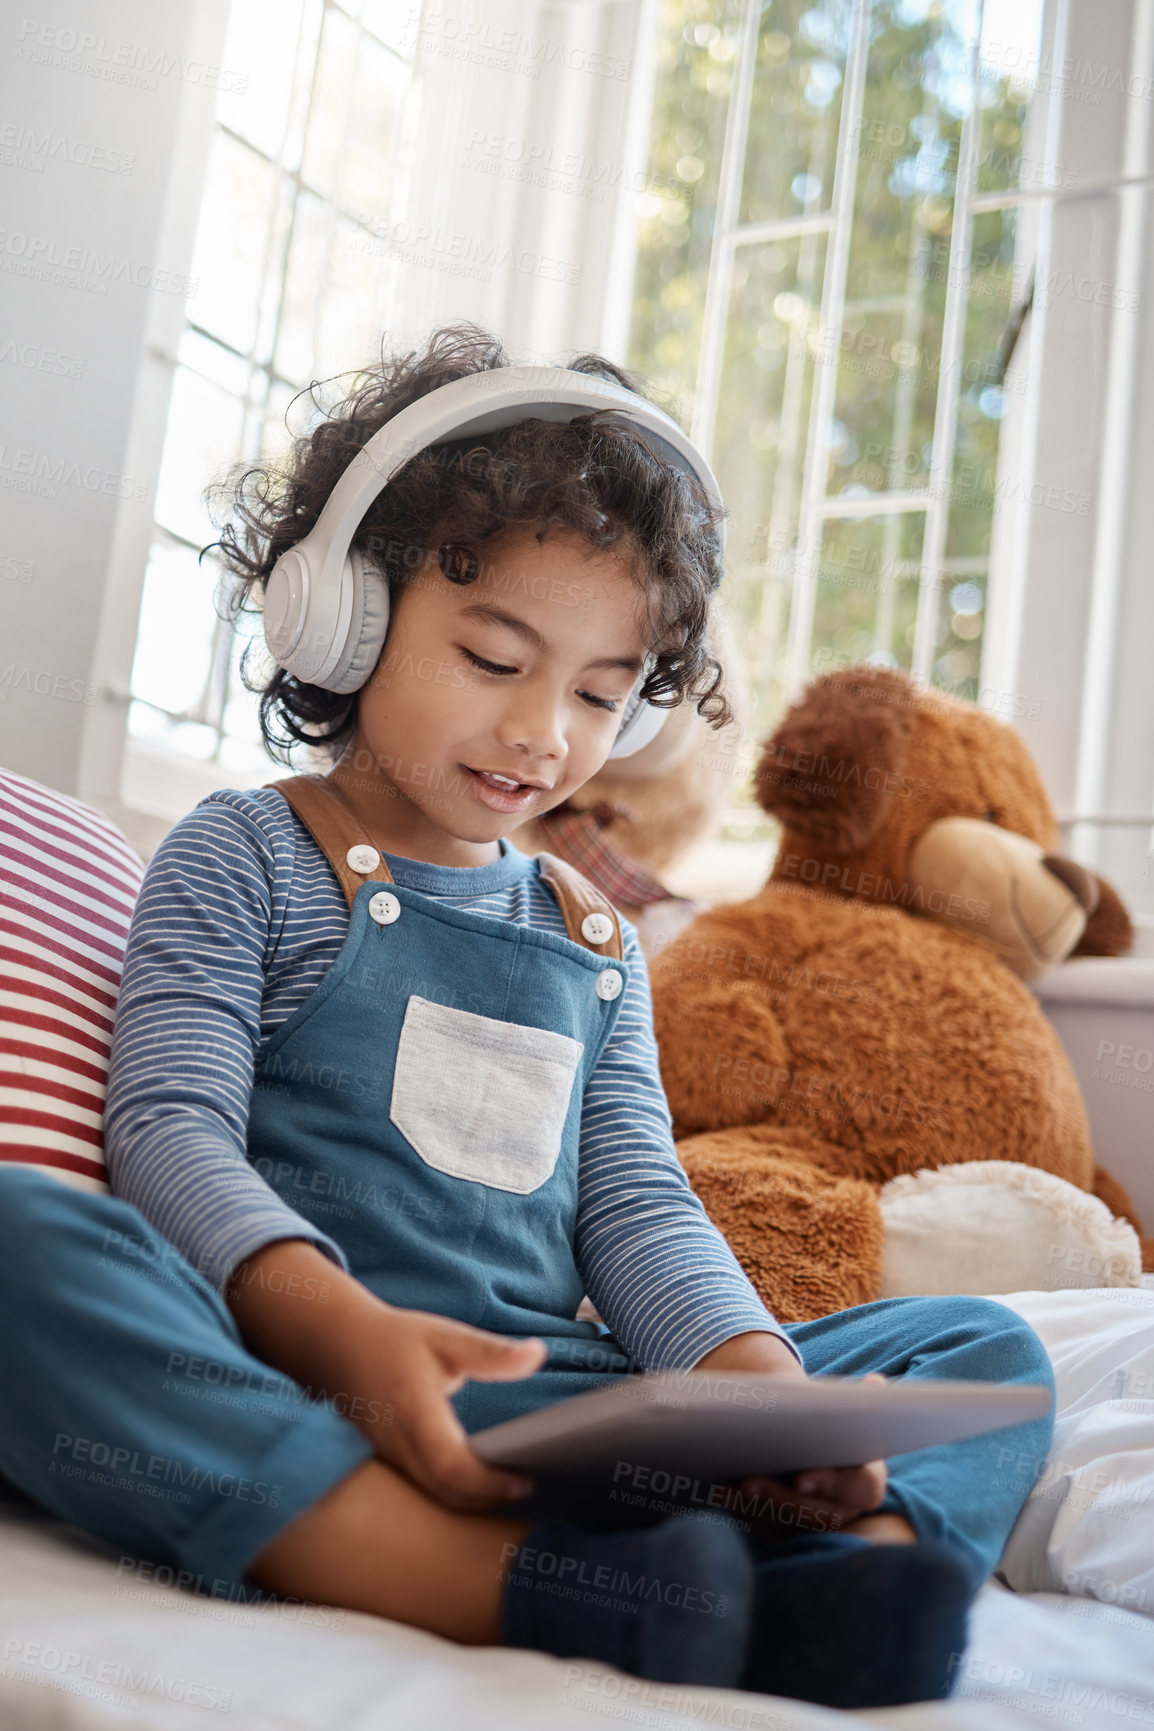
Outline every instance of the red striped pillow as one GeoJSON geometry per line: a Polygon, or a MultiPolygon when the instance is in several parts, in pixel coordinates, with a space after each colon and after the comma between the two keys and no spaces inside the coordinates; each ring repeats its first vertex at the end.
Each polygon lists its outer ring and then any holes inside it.
{"type": "Polygon", "coordinates": [[[31,1165],[84,1190],[107,1190],[103,1149],[103,1107],[113,1020],[130,920],[145,867],[120,831],[96,809],[0,768],[0,1161],[31,1165]]]}

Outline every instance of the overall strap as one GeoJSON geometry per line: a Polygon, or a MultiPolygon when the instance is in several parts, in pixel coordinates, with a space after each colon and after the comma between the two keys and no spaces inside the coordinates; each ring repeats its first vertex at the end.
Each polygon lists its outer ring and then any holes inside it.
{"type": "MultiPolygon", "coordinates": [[[[384,859],[367,837],[357,817],[324,774],[305,773],[263,785],[280,791],[322,850],[343,888],[350,910],[361,885],[367,881],[394,882],[384,859]],[[377,863],[366,872],[356,870],[347,860],[350,850],[364,846],[376,855],[377,863]]],[[[560,905],[569,939],[596,954],[623,960],[623,943],[620,920],[615,908],[580,872],[556,856],[542,851],[538,856],[541,877],[560,905]],[[582,926],[591,914],[609,920],[609,933],[600,943],[586,934],[582,926]]]]}
{"type": "Polygon", "coordinates": [[[537,855],[541,877],[556,898],[564,918],[567,934],[572,941],[599,955],[606,955],[618,960],[623,960],[623,942],[620,919],[614,906],[597,891],[589,880],[572,866],[553,854],[543,851],[537,855]],[[612,929],[601,942],[589,937],[582,928],[589,915],[597,915],[608,919],[612,929]]]}
{"type": "Polygon", "coordinates": [[[357,891],[367,881],[394,882],[383,857],[367,837],[356,815],[323,774],[307,773],[265,784],[281,793],[321,848],[340,882],[351,912],[357,891]],[[367,871],[358,871],[349,863],[348,854],[355,847],[365,847],[374,854],[377,862],[367,871]]]}

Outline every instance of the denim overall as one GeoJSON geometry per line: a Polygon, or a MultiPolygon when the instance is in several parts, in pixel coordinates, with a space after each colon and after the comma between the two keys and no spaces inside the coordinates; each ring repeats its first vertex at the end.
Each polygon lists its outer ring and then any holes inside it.
{"type": "Polygon", "coordinates": [[[353,1275],[389,1304],[432,1312],[506,1335],[542,1337],[550,1355],[541,1373],[520,1382],[465,1384],[454,1403],[469,1431],[579,1392],[629,1368],[628,1356],[596,1324],[576,1318],[585,1289],[574,1259],[583,1092],[619,1014],[626,974],[617,916],[579,873],[547,854],[537,864],[561,905],[571,937],[458,908],[396,883],[352,812],[323,776],[301,776],[275,783],[328,857],[350,904],[349,930],[340,954],[317,989],[258,1049],[248,1131],[248,1158],[291,1207],[340,1244],[353,1275]]]}

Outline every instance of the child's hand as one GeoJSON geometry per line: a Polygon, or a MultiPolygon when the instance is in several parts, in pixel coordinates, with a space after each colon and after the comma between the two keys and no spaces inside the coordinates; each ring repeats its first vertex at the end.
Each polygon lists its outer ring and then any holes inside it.
{"type": "MultiPolygon", "coordinates": [[[[757,1496],[756,1524],[766,1530],[788,1534],[838,1531],[852,1520],[877,1508],[885,1496],[886,1472],[884,1460],[876,1460],[856,1467],[803,1469],[792,1474],[788,1481],[756,1476],[741,1482],[744,1496],[757,1496]]],[[[884,1381],[880,1373],[869,1373],[862,1381],[884,1381]]]]}
{"type": "Polygon", "coordinates": [[[790,1483],[769,1478],[751,1478],[742,1482],[743,1516],[752,1520],[757,1528],[786,1536],[839,1531],[859,1516],[875,1510],[883,1499],[886,1481],[885,1462],[879,1460],[854,1468],[809,1470],[793,1475],[790,1483]],[[750,1505],[750,1497],[756,1497],[756,1505],[750,1505]]]}
{"type": "Polygon", "coordinates": [[[487,1465],[474,1453],[449,1399],[467,1380],[518,1380],[540,1369],[547,1351],[538,1339],[513,1340],[428,1313],[388,1306],[306,1240],[281,1240],[265,1246],[234,1272],[227,1298],[247,1345],[266,1362],[294,1378],[316,1399],[327,1398],[370,1440],[377,1454],[439,1500],[459,1510],[480,1510],[530,1494],[531,1481],[487,1465]]]}
{"type": "MultiPolygon", "coordinates": [[[[851,1521],[877,1508],[884,1496],[886,1483],[885,1462],[878,1459],[855,1467],[803,1469],[791,1474],[788,1481],[755,1475],[742,1481],[743,1515],[763,1531],[789,1534],[837,1531],[851,1521]],[[756,1497],[756,1511],[748,1505],[751,1497],[756,1497]]],[[[730,1339],[698,1362],[697,1369],[757,1372],[804,1379],[807,1374],[779,1337],[753,1332],[730,1339]]],[[[885,1380],[879,1373],[871,1373],[861,1380],[885,1380]]]]}
{"type": "Polygon", "coordinates": [[[462,1510],[481,1510],[531,1493],[532,1481],[488,1465],[475,1454],[448,1398],[468,1380],[519,1380],[541,1368],[547,1352],[540,1339],[514,1340],[428,1313],[389,1307],[374,1300],[376,1310],[367,1314],[355,1337],[342,1344],[338,1356],[346,1385],[366,1390],[369,1399],[348,1414],[372,1443],[377,1454],[446,1505],[462,1510]]]}

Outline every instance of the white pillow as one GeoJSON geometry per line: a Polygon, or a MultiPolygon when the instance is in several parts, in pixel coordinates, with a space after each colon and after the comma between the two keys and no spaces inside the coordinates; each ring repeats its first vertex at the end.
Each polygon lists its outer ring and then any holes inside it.
{"type": "MultiPolygon", "coordinates": [[[[1038,1332],[1051,1359],[1057,1380],[1058,1399],[1054,1443],[1003,1552],[998,1573],[1016,1593],[1058,1591],[1154,1617],[1154,1291],[1021,1292],[998,1296],[1038,1332]]],[[[998,1466],[1012,1477],[1035,1470],[1036,1463],[1020,1462],[1008,1453],[998,1466]]]]}
{"type": "Polygon", "coordinates": [[[1015,1291],[1138,1286],[1142,1274],[1139,1236],[1130,1224],[1114,1217],[1101,1200],[1046,1172],[1014,1162],[988,1161],[950,1165],[893,1179],[879,1192],[884,1228],[882,1296],[961,1293],[991,1295],[1015,1291]]]}

